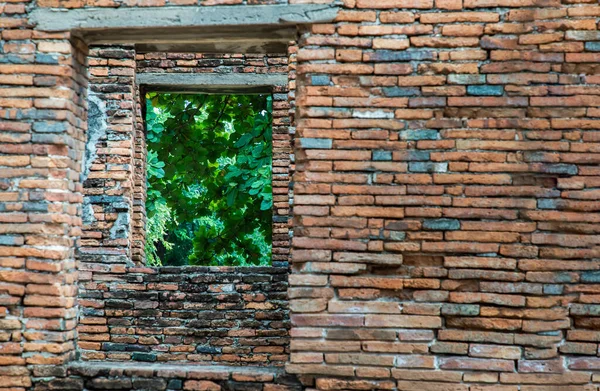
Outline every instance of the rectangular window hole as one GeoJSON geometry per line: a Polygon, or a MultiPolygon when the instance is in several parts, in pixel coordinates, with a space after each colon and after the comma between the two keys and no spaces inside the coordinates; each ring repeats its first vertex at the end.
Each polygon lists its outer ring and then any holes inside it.
{"type": "Polygon", "coordinates": [[[263,266],[271,264],[273,226],[272,155],[272,96],[266,93],[241,95],[225,94],[189,94],[152,92],[146,94],[147,188],[146,207],[146,256],[148,265],[263,266]]]}

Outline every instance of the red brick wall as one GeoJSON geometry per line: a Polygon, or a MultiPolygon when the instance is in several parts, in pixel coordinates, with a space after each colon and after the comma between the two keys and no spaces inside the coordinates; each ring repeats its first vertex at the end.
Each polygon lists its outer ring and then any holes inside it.
{"type": "MultiPolygon", "coordinates": [[[[89,122],[83,177],[84,182],[83,231],[79,249],[79,257],[82,262],[93,262],[122,264],[131,260],[133,193],[133,176],[136,117],[135,112],[135,52],[133,47],[113,46],[100,46],[90,48],[89,59],[89,122]]],[[[87,274],[83,273],[81,277],[85,278],[87,274]]]]}
{"type": "MultiPolygon", "coordinates": [[[[295,195],[293,272],[289,279],[293,324],[289,373],[300,373],[308,388],[337,389],[580,391],[598,390],[599,297],[598,228],[599,31],[600,7],[596,0],[346,0],[336,23],[311,26],[299,39],[295,195]]],[[[45,34],[27,25],[26,1],[0,5],[2,33],[0,80],[6,90],[0,99],[1,129],[3,231],[8,236],[0,247],[2,302],[0,363],[9,364],[0,373],[0,384],[19,389],[30,387],[32,374],[36,380],[67,374],[61,363],[73,357],[74,282],[72,241],[80,234],[76,208],[82,202],[78,180],[83,145],[85,81],[81,74],[82,56],[68,42],[69,34],[45,34]],[[46,121],[63,124],[53,128],[46,121]]],[[[79,7],[90,4],[69,1],[38,4],[42,6],[79,7]]],[[[103,3],[93,5],[134,6],[141,2],[103,3]]]]}
{"type": "Polygon", "coordinates": [[[597,388],[600,288],[598,233],[598,130],[600,126],[599,6],[596,1],[521,1],[483,0],[447,1],[349,1],[335,24],[313,26],[300,36],[298,58],[298,159],[295,186],[293,269],[290,292],[293,324],[289,373],[315,374],[317,389],[482,390],[584,390],[597,388]]]}
{"type": "Polygon", "coordinates": [[[75,243],[81,232],[80,206],[82,202],[80,177],[86,129],[86,46],[76,39],[69,41],[66,33],[48,34],[27,29],[23,3],[0,4],[3,46],[0,55],[0,83],[3,87],[0,99],[0,304],[0,389],[22,391],[31,387],[35,378],[60,376],[66,372],[64,365],[75,358],[77,274],[75,258],[75,243]]]}

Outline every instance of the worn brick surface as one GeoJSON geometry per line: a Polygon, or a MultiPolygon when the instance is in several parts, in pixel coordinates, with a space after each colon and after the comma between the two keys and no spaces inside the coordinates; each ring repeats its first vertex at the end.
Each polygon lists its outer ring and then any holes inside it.
{"type": "Polygon", "coordinates": [[[100,180],[86,180],[84,209],[90,199],[95,212],[89,221],[84,221],[85,248],[80,251],[80,302],[79,346],[83,360],[136,361],[152,362],[183,361],[202,363],[227,363],[233,365],[283,365],[288,358],[289,321],[286,298],[289,246],[289,181],[291,169],[291,119],[286,85],[274,86],[274,237],[273,260],[275,267],[255,268],[136,268],[144,259],[143,249],[145,226],[145,147],[143,123],[144,104],[142,100],[149,87],[134,85],[135,72],[174,73],[288,73],[288,55],[259,56],[241,55],[205,55],[189,53],[154,53],[138,54],[136,63],[132,48],[119,46],[93,47],[90,56],[90,90],[99,92],[89,99],[92,105],[98,100],[101,110],[94,111],[100,118],[90,120],[91,125],[102,131],[98,136],[88,137],[88,149],[97,152],[90,161],[90,175],[100,172],[100,180]],[[119,221],[118,208],[126,218],[119,221]],[[121,240],[115,240],[114,234],[122,235],[121,240]],[[109,146],[118,142],[118,150],[109,146]]]}
{"type": "MultiPolygon", "coordinates": [[[[136,142],[136,124],[135,79],[135,51],[133,46],[100,46],[91,48],[88,59],[89,65],[89,104],[88,129],[83,177],[84,193],[84,201],[82,209],[83,231],[78,251],[80,261],[87,262],[125,263],[132,259],[132,233],[134,197],[134,149],[136,142]]],[[[79,277],[86,277],[85,273],[79,277]]]]}
{"type": "Polygon", "coordinates": [[[119,273],[96,273],[95,278],[103,280],[101,289],[92,281],[84,283],[80,296],[79,347],[84,360],[156,362],[183,361],[201,363],[217,363],[235,365],[282,366],[288,358],[289,322],[287,299],[287,267],[228,268],[224,267],[190,267],[125,268],[119,273]]]}
{"type": "Polygon", "coordinates": [[[598,194],[596,148],[600,99],[597,50],[599,6],[596,1],[377,1],[349,2],[334,24],[305,28],[299,40],[298,136],[311,135],[315,140],[297,145],[296,198],[306,202],[294,206],[293,271],[290,292],[292,314],[291,373],[316,375],[317,389],[481,390],[554,389],[597,390],[597,379],[592,380],[600,339],[597,230],[598,194]]]}
{"type": "Polygon", "coordinates": [[[302,391],[302,386],[295,376],[287,375],[282,368],[239,368],[224,366],[212,366],[208,367],[188,365],[157,364],[121,363],[80,363],[72,365],[68,368],[68,378],[51,380],[43,385],[50,390],[125,390],[170,391],[180,390],[199,391],[216,391],[225,390],[246,391],[250,390],[261,391],[302,391]]]}
{"type": "MultiPolygon", "coordinates": [[[[600,265],[598,261],[598,177],[600,7],[596,0],[345,0],[336,22],[305,27],[300,30],[297,58],[297,119],[293,262],[288,294],[292,311],[291,352],[287,372],[298,375],[305,387],[326,390],[347,389],[553,391],[597,391],[600,384],[598,351],[600,340],[600,265]]],[[[153,385],[129,375],[99,373],[69,378],[62,363],[74,357],[75,302],[74,239],[80,235],[78,209],[83,202],[79,180],[83,152],[86,80],[81,75],[85,48],[69,43],[69,34],[36,32],[27,22],[27,10],[35,6],[49,7],[198,5],[197,1],[101,1],[45,0],[32,4],[16,1],[0,5],[2,33],[0,151],[2,202],[0,337],[0,388],[23,391],[35,382],[38,389],[162,389],[187,389],[227,388],[220,381],[203,376],[179,382],[161,376],[153,385]]],[[[105,307],[145,279],[130,281],[122,268],[123,287],[115,280],[87,279],[103,289],[114,282],[115,298],[99,301],[105,307]]],[[[225,4],[240,7],[257,1],[200,1],[203,6],[225,4]]],[[[113,255],[120,256],[131,243],[123,243],[113,255]]],[[[280,389],[261,380],[257,388],[280,389]]],[[[97,248],[116,247],[103,242],[97,248]]]]}
{"type": "Polygon", "coordinates": [[[33,30],[27,25],[26,2],[0,3],[0,27],[2,38],[0,55],[0,135],[0,389],[20,391],[31,388],[35,377],[61,375],[63,365],[75,358],[77,275],[74,250],[76,241],[81,234],[81,220],[78,212],[82,201],[80,176],[86,130],[87,82],[85,75],[87,49],[83,43],[66,33],[47,34],[33,30]],[[59,368],[54,373],[48,368],[59,368]]]}

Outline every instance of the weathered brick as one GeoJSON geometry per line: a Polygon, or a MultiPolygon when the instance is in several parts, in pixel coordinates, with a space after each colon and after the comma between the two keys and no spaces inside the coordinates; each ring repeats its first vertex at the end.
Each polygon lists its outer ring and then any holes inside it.
{"type": "Polygon", "coordinates": [[[512,372],[515,368],[514,362],[509,360],[491,359],[465,358],[440,358],[440,368],[444,369],[465,370],[480,370],[504,372],[512,372]]]}
{"type": "MultiPolygon", "coordinates": [[[[289,224],[294,226],[292,287],[293,341],[306,341],[307,355],[293,358],[287,372],[301,375],[305,388],[346,389],[549,391],[594,389],[598,337],[597,248],[598,128],[598,6],[589,1],[527,0],[344,0],[335,20],[304,28],[297,44],[289,49],[290,103],[284,89],[274,91],[274,154],[274,261],[284,263],[289,254],[289,224]],[[289,216],[288,183],[294,169],[294,219],[289,216]],[[348,347],[369,352],[351,356],[328,350],[348,347]],[[293,137],[298,158],[291,159],[293,137]]],[[[124,264],[142,261],[144,168],[127,172],[127,159],[144,154],[140,144],[134,154],[128,142],[145,138],[141,125],[133,138],[130,124],[142,125],[132,96],[135,65],[154,72],[288,73],[288,56],[209,55],[190,53],[136,53],[133,47],[90,47],[90,88],[112,101],[111,129],[83,189],[92,209],[84,205],[86,223],[79,248],[79,349],[84,360],[190,361],[261,365],[287,361],[286,271],[257,272],[238,281],[230,269],[217,278],[205,269],[188,282],[185,273],[157,274],[150,268],[128,268],[124,264]],[[133,238],[107,239],[117,215],[109,206],[128,211],[132,200],[135,232],[133,238]],[[90,256],[107,260],[91,267],[90,256]],[[128,197],[133,185],[139,198],[128,197]]],[[[30,6],[15,2],[1,5],[4,49],[0,82],[6,84],[0,130],[2,177],[0,288],[6,296],[0,303],[0,321],[6,322],[0,341],[13,353],[0,353],[2,367],[30,369],[36,385],[27,374],[0,370],[1,384],[15,388],[80,389],[91,384],[38,368],[39,363],[57,367],[73,349],[76,284],[73,246],[80,231],[77,209],[81,203],[78,167],[85,133],[85,56],[67,32],[48,33],[26,25],[28,11],[37,7],[78,8],[91,5],[83,1],[41,0],[30,6]],[[30,316],[25,325],[14,314],[30,316]]],[[[91,375],[100,387],[298,390],[292,383],[260,384],[261,375],[195,374],[196,378],[152,379],[152,369],[139,368],[134,376],[91,375]]],[[[162,7],[165,0],[102,1],[94,7],[162,7]]],[[[225,5],[245,8],[241,0],[206,0],[201,6],[225,5]]],[[[197,0],[171,0],[169,5],[198,6],[197,0]]]]}

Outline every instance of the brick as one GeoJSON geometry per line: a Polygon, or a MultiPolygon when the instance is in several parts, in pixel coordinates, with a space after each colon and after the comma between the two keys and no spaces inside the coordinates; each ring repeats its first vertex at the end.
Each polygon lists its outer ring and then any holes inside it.
{"type": "Polygon", "coordinates": [[[443,315],[454,315],[471,316],[475,316],[479,315],[480,309],[479,305],[451,304],[443,304],[441,311],[443,315]]]}
{"type": "Polygon", "coordinates": [[[442,358],[440,361],[440,368],[444,369],[475,370],[481,370],[505,372],[511,372],[515,370],[514,362],[509,360],[489,359],[467,358],[442,358]]]}
{"type": "Polygon", "coordinates": [[[300,139],[300,144],[303,148],[312,149],[331,149],[332,147],[332,140],[330,139],[305,138],[304,138],[300,139]]]}
{"type": "Polygon", "coordinates": [[[480,96],[502,96],[504,93],[504,88],[501,86],[482,85],[480,86],[476,85],[472,85],[467,87],[467,92],[469,95],[480,96]]]}
{"type": "Polygon", "coordinates": [[[430,9],[433,7],[433,0],[418,1],[412,0],[383,0],[375,6],[367,0],[357,0],[355,5],[359,8],[376,8],[380,9],[399,8],[407,8],[430,9]]]}
{"type": "Polygon", "coordinates": [[[387,64],[381,63],[377,63],[374,67],[374,73],[377,75],[404,75],[411,74],[413,71],[412,65],[408,64],[401,63],[387,64]]]}
{"type": "Polygon", "coordinates": [[[328,379],[318,379],[317,383],[319,388],[319,389],[326,390],[354,389],[362,389],[366,387],[374,387],[378,389],[394,389],[394,383],[390,381],[361,380],[350,380],[328,379]]]}
{"type": "Polygon", "coordinates": [[[459,355],[466,355],[468,352],[468,344],[463,343],[438,342],[431,346],[431,351],[434,353],[448,354],[459,355]]]}
{"type": "Polygon", "coordinates": [[[440,317],[428,316],[392,315],[368,315],[365,319],[365,323],[366,327],[394,327],[417,328],[437,328],[441,327],[441,321],[440,317]]]}
{"type": "Polygon", "coordinates": [[[465,329],[495,330],[502,330],[513,331],[522,329],[522,321],[520,320],[492,318],[451,318],[447,320],[447,325],[452,328],[465,329]]]}
{"type": "Polygon", "coordinates": [[[452,12],[430,13],[426,13],[422,14],[420,19],[421,23],[449,23],[472,22],[498,22],[500,18],[498,13],[491,12],[452,12]]]}
{"type": "Polygon", "coordinates": [[[422,129],[424,130],[411,130],[401,131],[400,134],[401,139],[410,140],[435,140],[439,139],[439,132],[436,130],[422,129]]]}
{"type": "Polygon", "coordinates": [[[486,345],[471,344],[469,350],[469,354],[474,357],[492,358],[513,360],[521,358],[522,354],[522,350],[518,347],[508,346],[486,345]]]}
{"type": "Polygon", "coordinates": [[[414,13],[410,12],[393,12],[385,11],[380,13],[379,18],[382,23],[411,23],[415,21],[415,17],[414,13]]]}
{"type": "Polygon", "coordinates": [[[184,382],[183,390],[198,391],[220,391],[221,387],[217,384],[211,381],[203,380],[188,380],[184,382]]]}
{"type": "Polygon", "coordinates": [[[581,373],[571,372],[572,373],[556,374],[510,374],[506,373],[500,374],[500,382],[510,384],[545,384],[547,388],[548,385],[561,384],[583,384],[589,382],[589,375],[585,373],[581,373]]]}
{"type": "Polygon", "coordinates": [[[417,387],[421,388],[428,391],[467,391],[468,387],[467,385],[455,384],[451,384],[444,382],[437,382],[409,381],[398,381],[397,385],[399,391],[408,391],[413,390],[417,387]]]}
{"type": "Polygon", "coordinates": [[[435,4],[436,8],[452,10],[458,10],[462,9],[462,0],[436,0],[435,4]]]}
{"type": "Polygon", "coordinates": [[[453,219],[439,219],[437,220],[427,220],[423,222],[423,228],[431,230],[441,230],[445,231],[452,230],[456,230],[460,229],[460,224],[459,220],[453,219]]]}
{"type": "Polygon", "coordinates": [[[600,43],[596,42],[586,42],[585,45],[585,50],[589,51],[596,52],[600,51],[600,43]]]}
{"type": "Polygon", "coordinates": [[[463,303],[485,303],[502,305],[514,307],[523,307],[525,304],[525,297],[521,296],[504,295],[481,293],[477,293],[469,294],[458,292],[450,292],[450,299],[452,302],[463,303]]]}
{"type": "Polygon", "coordinates": [[[379,50],[379,51],[369,52],[365,53],[363,60],[367,62],[393,62],[404,61],[427,60],[435,60],[435,52],[426,50],[403,51],[399,51],[379,50]]]}
{"type": "Polygon", "coordinates": [[[393,39],[377,38],[373,40],[373,48],[376,49],[402,50],[407,49],[410,45],[410,41],[406,39],[405,40],[399,39],[393,39]]]}

